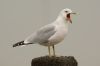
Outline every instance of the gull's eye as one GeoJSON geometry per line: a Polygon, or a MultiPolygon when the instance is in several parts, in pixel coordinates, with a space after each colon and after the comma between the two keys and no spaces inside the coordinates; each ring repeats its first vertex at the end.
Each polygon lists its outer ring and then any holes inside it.
{"type": "Polygon", "coordinates": [[[64,11],[67,13],[68,13],[68,11],[64,11]]]}

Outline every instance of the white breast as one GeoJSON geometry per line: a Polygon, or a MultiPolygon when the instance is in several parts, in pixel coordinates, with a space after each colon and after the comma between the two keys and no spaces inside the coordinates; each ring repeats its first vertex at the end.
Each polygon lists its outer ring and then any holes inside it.
{"type": "Polygon", "coordinates": [[[56,29],[55,27],[56,32],[53,36],[49,38],[50,45],[51,44],[56,44],[62,41],[65,37],[68,31],[68,27],[63,25],[58,25],[60,26],[56,25],[56,29]]]}

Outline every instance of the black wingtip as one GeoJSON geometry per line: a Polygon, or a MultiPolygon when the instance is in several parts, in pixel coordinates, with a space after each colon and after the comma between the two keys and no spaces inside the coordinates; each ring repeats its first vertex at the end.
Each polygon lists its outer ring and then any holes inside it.
{"type": "Polygon", "coordinates": [[[15,43],[12,47],[14,47],[12,48],[16,47],[15,43]]]}
{"type": "Polygon", "coordinates": [[[22,41],[18,42],[14,44],[13,43],[13,47],[22,46],[20,45],[25,45],[24,42],[25,41],[22,41]]]}

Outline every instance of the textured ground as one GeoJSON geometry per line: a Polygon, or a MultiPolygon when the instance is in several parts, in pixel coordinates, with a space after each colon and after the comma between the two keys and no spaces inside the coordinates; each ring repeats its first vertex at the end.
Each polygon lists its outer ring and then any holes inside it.
{"type": "Polygon", "coordinates": [[[32,59],[31,66],[78,66],[78,64],[76,60],[73,56],[65,56],[55,57],[51,56],[53,57],[46,56],[42,56],[44,57],[40,57],[32,59]]]}

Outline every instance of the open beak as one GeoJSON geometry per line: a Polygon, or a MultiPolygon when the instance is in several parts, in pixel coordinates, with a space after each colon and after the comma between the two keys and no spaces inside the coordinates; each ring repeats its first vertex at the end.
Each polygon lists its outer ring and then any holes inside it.
{"type": "Polygon", "coordinates": [[[73,14],[77,14],[75,13],[70,13],[66,15],[67,19],[70,23],[72,23],[71,16],[69,15],[73,14]]]}

